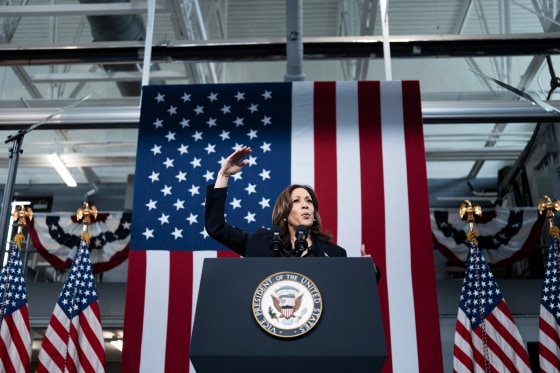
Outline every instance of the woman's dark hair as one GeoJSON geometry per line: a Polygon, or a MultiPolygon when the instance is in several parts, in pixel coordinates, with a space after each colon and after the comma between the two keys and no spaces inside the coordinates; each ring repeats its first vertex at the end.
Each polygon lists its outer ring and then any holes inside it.
{"type": "Polygon", "coordinates": [[[309,233],[310,235],[323,241],[330,242],[332,239],[332,235],[327,231],[322,231],[321,219],[319,214],[318,205],[318,200],[315,192],[310,186],[306,185],[292,184],[285,188],[278,196],[272,214],[272,224],[281,227],[284,245],[289,242],[289,235],[287,219],[291,211],[293,205],[291,196],[293,191],[298,188],[303,188],[310,194],[314,208],[313,224],[309,229],[309,233]]]}

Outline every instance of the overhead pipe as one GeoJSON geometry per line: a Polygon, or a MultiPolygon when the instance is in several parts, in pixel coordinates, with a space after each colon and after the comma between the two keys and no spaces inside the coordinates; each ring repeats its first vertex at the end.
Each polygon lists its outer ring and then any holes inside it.
{"type": "MultiPolygon", "coordinates": [[[[423,122],[428,125],[470,123],[498,123],[502,122],[513,123],[558,122],[560,118],[526,101],[422,101],[422,108],[423,122]]],[[[50,121],[41,125],[40,129],[80,129],[87,128],[110,129],[138,129],[140,114],[140,109],[136,106],[97,106],[90,100],[90,106],[76,107],[55,115],[50,121]]],[[[17,130],[26,128],[40,121],[53,113],[53,108],[0,108],[0,130],[17,130]]],[[[560,101],[548,101],[550,105],[560,109],[560,101]]]]}

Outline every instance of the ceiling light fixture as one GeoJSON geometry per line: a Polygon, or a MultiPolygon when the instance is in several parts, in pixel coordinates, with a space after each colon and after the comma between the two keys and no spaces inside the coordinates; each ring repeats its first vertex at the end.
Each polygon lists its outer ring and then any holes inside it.
{"type": "Polygon", "coordinates": [[[61,160],[58,154],[54,153],[47,156],[52,165],[66,184],[67,186],[72,187],[76,187],[77,183],[61,160]]]}
{"type": "Polygon", "coordinates": [[[114,339],[110,341],[110,344],[114,346],[117,349],[122,352],[123,348],[123,340],[121,339],[114,339]]]}

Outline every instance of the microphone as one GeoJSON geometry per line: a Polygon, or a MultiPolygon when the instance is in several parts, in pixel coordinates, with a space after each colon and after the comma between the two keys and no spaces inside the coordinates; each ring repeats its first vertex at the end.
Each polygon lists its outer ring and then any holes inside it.
{"type": "Polygon", "coordinates": [[[307,227],[303,226],[304,225],[300,225],[296,227],[295,232],[296,237],[295,244],[295,249],[296,255],[301,257],[303,253],[307,248],[308,250],[307,235],[307,231],[308,233],[307,227]]]}
{"type": "Polygon", "coordinates": [[[271,237],[270,246],[272,250],[275,254],[277,256],[281,256],[281,252],[280,251],[282,247],[281,232],[281,228],[277,226],[273,226],[272,229],[271,237]]]}

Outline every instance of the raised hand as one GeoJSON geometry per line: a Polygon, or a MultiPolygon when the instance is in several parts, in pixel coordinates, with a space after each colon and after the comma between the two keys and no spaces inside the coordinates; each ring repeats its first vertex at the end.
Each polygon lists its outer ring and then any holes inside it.
{"type": "Polygon", "coordinates": [[[250,154],[252,151],[250,147],[244,146],[235,151],[229,156],[227,157],[222,166],[220,172],[222,175],[228,177],[237,173],[248,163],[248,160],[243,158],[250,154]]]}
{"type": "Polygon", "coordinates": [[[221,188],[227,186],[229,176],[233,175],[239,172],[243,167],[250,162],[244,158],[252,152],[251,147],[243,146],[238,149],[228,156],[223,163],[218,175],[215,185],[216,188],[221,188]]]}

